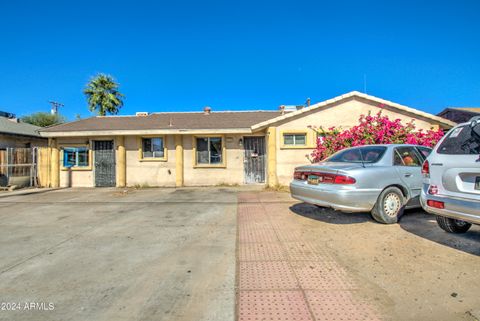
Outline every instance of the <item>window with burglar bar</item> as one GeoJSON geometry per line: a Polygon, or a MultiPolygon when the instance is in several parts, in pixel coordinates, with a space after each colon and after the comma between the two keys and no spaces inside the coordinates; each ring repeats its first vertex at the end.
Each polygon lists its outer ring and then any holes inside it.
{"type": "Polygon", "coordinates": [[[218,164],[222,164],[223,160],[223,156],[222,137],[196,137],[196,163],[200,165],[207,165],[211,164],[214,165],[218,164]]]}

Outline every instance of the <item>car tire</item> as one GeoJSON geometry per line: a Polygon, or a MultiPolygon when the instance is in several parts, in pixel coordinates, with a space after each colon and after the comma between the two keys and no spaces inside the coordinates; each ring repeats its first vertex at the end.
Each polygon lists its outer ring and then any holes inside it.
{"type": "Polygon", "coordinates": [[[383,190],[371,212],[372,216],[377,222],[385,224],[392,224],[397,223],[400,218],[403,214],[404,210],[405,199],[402,192],[399,188],[395,187],[389,187],[383,190]]]}
{"type": "Polygon", "coordinates": [[[471,224],[467,222],[450,218],[441,216],[436,216],[437,224],[445,231],[451,233],[464,233],[468,231],[472,224],[471,224]]]}

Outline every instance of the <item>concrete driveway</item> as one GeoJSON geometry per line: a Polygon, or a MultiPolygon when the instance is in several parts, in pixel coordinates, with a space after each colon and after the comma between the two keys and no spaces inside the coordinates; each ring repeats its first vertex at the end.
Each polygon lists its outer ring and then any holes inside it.
{"type": "Polygon", "coordinates": [[[0,198],[0,302],[4,303],[4,309],[0,309],[0,320],[234,320],[235,290],[236,191],[216,188],[198,189],[150,189],[121,191],[113,189],[69,189],[29,195],[0,198]]]}

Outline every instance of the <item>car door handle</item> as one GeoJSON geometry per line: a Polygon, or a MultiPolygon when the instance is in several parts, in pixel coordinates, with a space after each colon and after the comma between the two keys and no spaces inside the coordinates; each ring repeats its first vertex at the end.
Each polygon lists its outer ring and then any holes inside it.
{"type": "Polygon", "coordinates": [[[412,173],[405,173],[404,176],[407,177],[411,177],[412,175],[412,173]]]}

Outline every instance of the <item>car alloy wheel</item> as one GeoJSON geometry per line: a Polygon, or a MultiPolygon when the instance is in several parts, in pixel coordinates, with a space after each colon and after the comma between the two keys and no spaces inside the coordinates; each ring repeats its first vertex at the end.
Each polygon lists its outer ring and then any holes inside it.
{"type": "Polygon", "coordinates": [[[390,193],[385,196],[383,204],[385,214],[386,214],[391,217],[396,217],[398,212],[401,207],[401,201],[399,197],[396,193],[390,193]]]}

